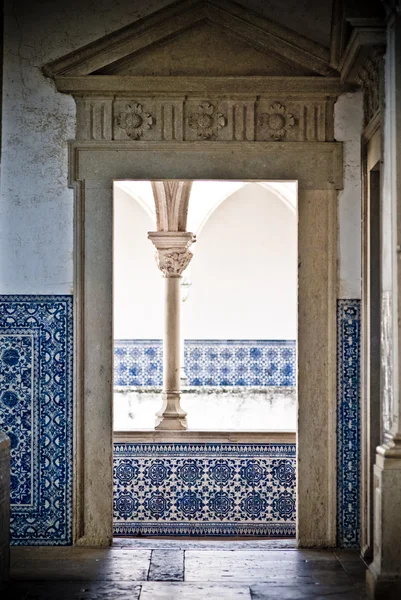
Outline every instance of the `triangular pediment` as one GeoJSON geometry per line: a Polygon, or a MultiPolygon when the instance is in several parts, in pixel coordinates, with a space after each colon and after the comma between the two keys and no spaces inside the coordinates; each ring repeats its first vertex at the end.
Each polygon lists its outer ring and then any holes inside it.
{"type": "Polygon", "coordinates": [[[229,76],[253,76],[312,75],[311,71],[294,64],[287,63],[273,55],[256,49],[230,32],[206,21],[199,24],[187,30],[179,32],[175,37],[160,42],[154,46],[99,70],[96,74],[110,75],[153,76],[229,76]]]}
{"type": "Polygon", "coordinates": [[[83,77],[91,75],[124,76],[272,76],[333,75],[329,62],[329,51],[324,47],[292,31],[256,14],[229,0],[182,0],[51,63],[44,67],[45,74],[54,77],[83,77]]]}

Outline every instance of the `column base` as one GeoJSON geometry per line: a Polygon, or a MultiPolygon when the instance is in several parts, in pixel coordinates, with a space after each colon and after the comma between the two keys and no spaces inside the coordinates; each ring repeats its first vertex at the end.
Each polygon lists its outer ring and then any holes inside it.
{"type": "Polygon", "coordinates": [[[366,576],[367,589],[368,597],[372,600],[399,600],[401,597],[401,576],[395,575],[378,574],[375,570],[373,565],[371,565],[368,570],[366,576]]]}
{"type": "Polygon", "coordinates": [[[155,430],[187,430],[188,427],[186,418],[187,414],[180,406],[180,392],[164,392],[162,396],[163,398],[163,404],[161,410],[156,415],[156,419],[155,430]]]}

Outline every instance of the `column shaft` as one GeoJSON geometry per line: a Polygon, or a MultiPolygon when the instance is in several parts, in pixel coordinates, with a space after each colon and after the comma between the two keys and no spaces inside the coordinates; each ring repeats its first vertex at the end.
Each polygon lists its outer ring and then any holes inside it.
{"type": "Polygon", "coordinates": [[[159,268],[163,273],[165,280],[165,326],[163,346],[164,357],[163,386],[163,404],[161,410],[156,414],[157,418],[155,428],[159,430],[187,430],[186,412],[180,407],[181,345],[181,289],[180,285],[181,275],[190,262],[192,255],[189,251],[189,247],[196,237],[191,233],[183,232],[150,232],[149,236],[158,251],[156,256],[159,268]]]}

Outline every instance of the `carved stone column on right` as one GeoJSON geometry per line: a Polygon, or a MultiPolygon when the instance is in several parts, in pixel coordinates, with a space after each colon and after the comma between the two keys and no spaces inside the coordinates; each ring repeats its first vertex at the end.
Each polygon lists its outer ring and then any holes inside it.
{"type": "Polygon", "coordinates": [[[388,11],[386,64],[385,69],[384,167],[384,180],[382,192],[382,234],[381,265],[382,269],[381,348],[382,387],[381,394],[383,437],[382,443],[377,449],[374,472],[374,559],[368,570],[367,580],[370,597],[376,600],[392,600],[401,598],[401,397],[400,393],[401,323],[401,264],[400,260],[401,236],[401,9],[400,0],[385,3],[388,11]]]}

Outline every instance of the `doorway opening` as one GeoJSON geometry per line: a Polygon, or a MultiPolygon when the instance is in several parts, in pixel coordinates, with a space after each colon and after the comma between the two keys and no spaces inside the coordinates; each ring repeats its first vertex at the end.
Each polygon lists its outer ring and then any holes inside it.
{"type": "Polygon", "coordinates": [[[151,181],[119,181],[114,184],[113,276],[114,328],[114,531],[116,535],[258,535],[273,537],[295,537],[295,480],[297,279],[297,182],[227,181],[193,181],[189,197],[187,229],[196,235],[192,261],[182,274],[180,285],[181,305],[181,406],[187,414],[188,431],[155,432],[155,415],[162,405],[163,363],[163,326],[164,304],[163,279],[154,259],[154,250],[147,233],[156,230],[156,210],[151,181]]]}

